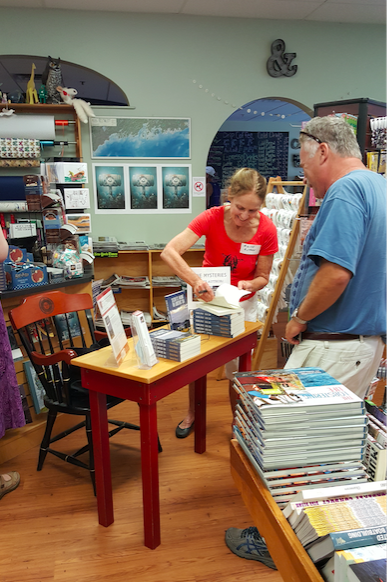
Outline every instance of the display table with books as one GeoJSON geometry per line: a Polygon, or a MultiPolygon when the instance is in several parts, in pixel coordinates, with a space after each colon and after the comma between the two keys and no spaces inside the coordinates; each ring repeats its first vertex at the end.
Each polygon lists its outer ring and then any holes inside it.
{"type": "Polygon", "coordinates": [[[364,401],[320,368],[300,368],[291,370],[272,370],[238,373],[234,374],[234,387],[239,394],[234,421],[234,433],[236,441],[232,444],[231,457],[232,473],[244,500],[284,580],[298,581],[321,579],[319,574],[309,568],[311,560],[316,564],[326,582],[349,582],[349,565],[357,562],[384,559],[387,552],[387,528],[386,481],[373,481],[364,465],[368,420],[364,401]]]}
{"type": "Polygon", "coordinates": [[[257,343],[257,333],[262,324],[246,322],[244,331],[235,338],[226,338],[214,336],[203,338],[200,344],[200,353],[183,362],[163,359],[150,369],[140,369],[137,364],[134,347],[133,338],[129,339],[129,355],[119,367],[108,361],[111,356],[110,347],[73,359],[72,364],[81,367],[82,385],[89,390],[94,450],[97,500],[100,525],[108,526],[114,521],[106,402],[106,394],[137,402],[140,410],[141,454],[144,515],[145,545],[154,550],[160,543],[160,520],[158,474],[157,402],[190,383],[195,382],[195,452],[204,453],[206,449],[206,374],[223,365],[235,357],[240,357],[239,370],[248,370],[251,366],[251,351],[257,343]]]}

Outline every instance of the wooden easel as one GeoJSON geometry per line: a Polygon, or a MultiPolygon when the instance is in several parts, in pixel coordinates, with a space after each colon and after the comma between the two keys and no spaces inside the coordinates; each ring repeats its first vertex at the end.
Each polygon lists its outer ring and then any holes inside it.
{"type": "Polygon", "coordinates": [[[275,313],[285,279],[288,268],[289,262],[293,254],[300,228],[300,218],[305,202],[308,186],[303,184],[299,181],[284,181],[279,177],[276,178],[269,178],[267,186],[267,193],[273,192],[274,186],[277,190],[278,194],[285,193],[284,186],[303,186],[302,197],[300,201],[297,217],[294,222],[289,240],[288,246],[286,251],[275,287],[274,292],[263,327],[261,337],[254,351],[252,358],[252,370],[258,370],[264,352],[265,346],[275,313]]]}

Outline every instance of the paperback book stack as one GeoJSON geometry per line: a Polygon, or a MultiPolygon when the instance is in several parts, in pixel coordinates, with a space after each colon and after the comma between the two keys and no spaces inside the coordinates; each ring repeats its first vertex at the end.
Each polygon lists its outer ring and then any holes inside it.
{"type": "Polygon", "coordinates": [[[214,299],[209,302],[200,302],[200,306],[195,308],[193,312],[193,325],[195,333],[207,334],[231,338],[235,337],[245,330],[244,315],[244,311],[239,302],[243,296],[249,294],[247,291],[241,290],[234,286],[228,284],[224,284],[219,286],[216,290],[214,299]]]}
{"type": "Polygon", "coordinates": [[[319,368],[302,368],[293,370],[277,370],[236,373],[234,386],[239,394],[234,423],[235,436],[281,509],[298,491],[322,487],[331,487],[343,484],[357,485],[368,480],[362,463],[367,435],[367,419],[364,402],[352,392],[319,368]]]}
{"type": "Polygon", "coordinates": [[[213,306],[207,306],[202,308],[198,308],[193,311],[193,325],[195,333],[207,334],[231,338],[235,337],[244,331],[245,327],[243,310],[235,310],[231,313],[224,308],[212,305],[213,306]]]}
{"type": "Polygon", "coordinates": [[[302,491],[283,509],[283,513],[302,544],[314,562],[322,566],[322,561],[331,560],[324,569],[324,577],[334,582],[343,582],[347,580],[346,571],[351,561],[347,551],[351,549],[351,557],[356,554],[372,557],[386,557],[387,526],[386,503],[386,481],[382,482],[368,482],[356,486],[350,485],[318,489],[311,491],[302,491]]]}
{"type": "Polygon", "coordinates": [[[158,329],[150,332],[150,337],[156,356],[162,358],[168,359],[181,362],[200,354],[201,344],[201,339],[199,335],[195,335],[188,332],[182,332],[174,330],[158,329]]]}

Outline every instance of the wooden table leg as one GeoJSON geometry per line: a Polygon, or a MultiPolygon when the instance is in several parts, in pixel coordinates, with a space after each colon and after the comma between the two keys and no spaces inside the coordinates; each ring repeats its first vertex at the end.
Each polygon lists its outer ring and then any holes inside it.
{"type": "Polygon", "coordinates": [[[240,356],[239,361],[239,371],[242,372],[247,371],[251,371],[251,361],[252,363],[251,351],[240,356]]]}
{"type": "Polygon", "coordinates": [[[206,382],[207,378],[204,376],[195,381],[195,452],[201,454],[206,451],[206,382]]]}
{"type": "Polygon", "coordinates": [[[99,523],[106,527],[114,522],[111,473],[109,442],[107,412],[106,395],[104,394],[89,390],[90,409],[91,413],[92,433],[94,453],[95,473],[97,500],[99,523]]]}
{"type": "Polygon", "coordinates": [[[160,545],[160,514],[159,491],[158,458],[157,414],[156,403],[149,406],[139,403],[140,411],[141,452],[143,499],[144,539],[144,543],[147,548],[154,549],[160,545]]]}

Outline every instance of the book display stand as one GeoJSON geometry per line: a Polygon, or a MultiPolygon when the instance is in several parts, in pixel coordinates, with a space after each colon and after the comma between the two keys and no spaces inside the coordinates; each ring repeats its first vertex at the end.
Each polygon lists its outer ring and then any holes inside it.
{"type": "Polygon", "coordinates": [[[252,358],[252,369],[255,370],[259,369],[260,363],[265,350],[265,346],[277,308],[289,266],[296,244],[300,230],[300,218],[305,204],[308,186],[299,181],[284,181],[278,178],[269,178],[267,186],[267,198],[270,194],[278,199],[275,205],[276,210],[269,210],[265,212],[276,224],[279,236],[284,230],[284,219],[286,216],[286,205],[289,206],[292,195],[285,191],[284,187],[302,187],[302,192],[299,198],[298,212],[287,229],[288,240],[286,248],[280,236],[279,237],[279,258],[276,257],[274,261],[274,272],[270,277],[270,281],[268,286],[264,288],[264,298],[261,294],[261,299],[266,299],[265,303],[262,302],[263,308],[263,312],[259,313],[258,319],[264,319],[262,333],[252,358]],[[283,257],[281,257],[281,247],[283,252],[283,257]],[[272,192],[275,188],[277,193],[272,192]]]}

